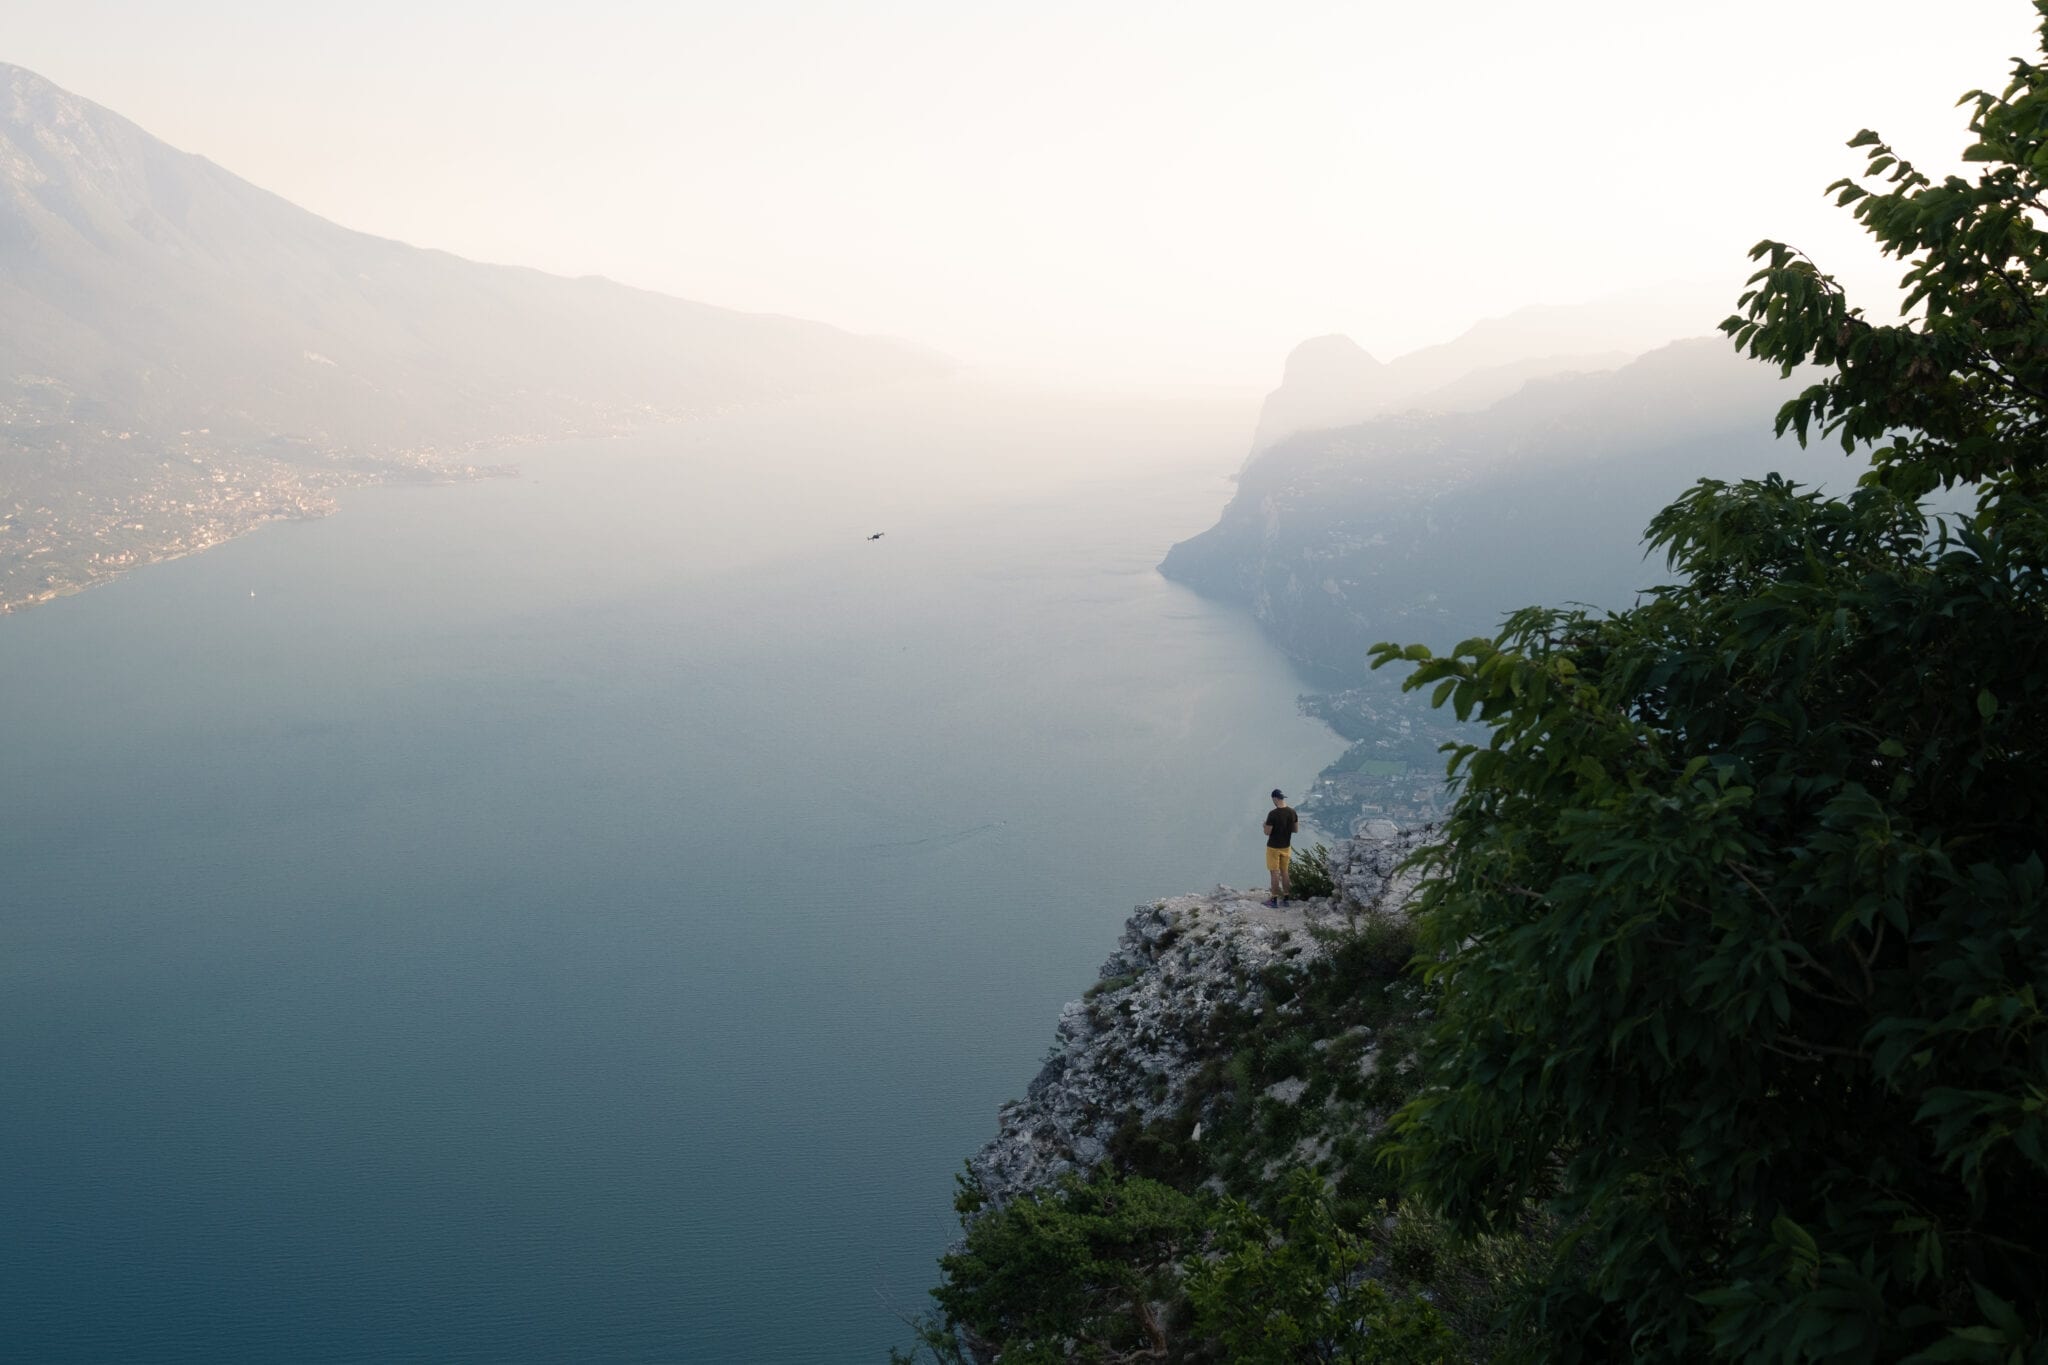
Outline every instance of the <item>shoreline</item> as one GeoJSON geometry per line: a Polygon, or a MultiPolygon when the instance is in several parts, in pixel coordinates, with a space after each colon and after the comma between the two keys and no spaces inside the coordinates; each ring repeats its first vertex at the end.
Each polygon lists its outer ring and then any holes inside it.
{"type": "MultiPolygon", "coordinates": [[[[685,411],[638,409],[602,417],[596,425],[484,437],[370,453],[320,449],[309,442],[268,437],[269,444],[303,445],[312,453],[302,464],[261,452],[262,440],[223,448],[162,437],[159,465],[190,476],[194,467],[207,476],[200,489],[233,491],[242,505],[215,508],[217,521],[193,520],[153,542],[109,544],[109,533],[138,529],[137,516],[162,517],[164,508],[149,505],[154,489],[115,500],[64,528],[51,524],[28,528],[27,533],[61,538],[72,553],[63,560],[65,581],[27,591],[8,588],[10,572],[58,549],[48,543],[18,555],[9,554],[8,536],[25,532],[19,519],[35,497],[25,490],[7,510],[7,489],[0,485],[0,617],[17,614],[119,580],[131,572],[210,550],[277,521],[318,520],[339,510],[338,495],[350,489],[406,483],[454,484],[521,475],[521,465],[507,462],[473,463],[470,456],[572,442],[613,441],[659,429],[692,426],[718,417],[863,392],[874,392],[956,378],[950,374],[869,385],[790,392],[754,401],[710,404],[685,411]],[[102,547],[81,561],[87,537],[102,547]]],[[[128,442],[136,433],[107,431],[106,441],[128,442]]],[[[34,508],[55,520],[60,515],[45,501],[34,508]]],[[[211,435],[204,429],[178,433],[179,438],[211,435]]],[[[189,497],[181,505],[184,512],[196,510],[189,497]]]]}
{"type": "MultiPolygon", "coordinates": [[[[289,505],[254,508],[224,521],[199,520],[162,541],[128,546],[108,561],[98,551],[81,563],[67,565],[76,576],[37,591],[0,595],[0,616],[16,615],[121,580],[136,571],[198,555],[280,522],[321,520],[340,511],[340,494],[356,489],[411,483],[429,486],[472,482],[494,477],[517,477],[517,467],[503,466],[426,469],[399,465],[357,477],[310,481],[297,490],[282,485],[271,491],[289,505]]],[[[124,520],[78,532],[100,540],[108,530],[134,525],[124,520]]],[[[123,517],[142,514],[125,511],[115,515],[123,517]]],[[[23,562],[42,553],[33,551],[23,562]]]]}
{"type": "Polygon", "coordinates": [[[54,512],[40,534],[68,538],[73,553],[61,560],[65,580],[29,591],[9,591],[3,583],[9,569],[57,552],[48,544],[16,557],[5,554],[5,536],[24,533],[12,515],[0,515],[0,617],[15,615],[121,580],[133,572],[200,554],[279,522],[320,520],[341,510],[341,495],[359,489],[399,485],[444,486],[520,476],[522,466],[509,462],[471,463],[464,457],[564,442],[621,439],[656,427],[690,425],[710,412],[596,429],[517,434],[439,446],[417,446],[382,456],[328,455],[329,463],[288,464],[273,457],[224,452],[211,470],[214,483],[240,495],[152,539],[110,546],[110,533],[143,529],[136,517],[164,515],[143,493],[58,530],[54,512]],[[107,546],[80,558],[89,543],[107,546]]]}

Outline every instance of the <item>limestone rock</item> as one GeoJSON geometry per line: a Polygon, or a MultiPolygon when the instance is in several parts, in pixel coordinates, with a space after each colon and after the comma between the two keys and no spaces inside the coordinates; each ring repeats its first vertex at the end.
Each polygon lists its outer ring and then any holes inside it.
{"type": "MultiPolygon", "coordinates": [[[[1089,994],[1061,1009],[1053,1052],[1020,1100],[1001,1107],[998,1135],[969,1160],[970,1174],[992,1207],[1052,1184],[1070,1172],[1086,1173],[1106,1157],[1117,1126],[1133,1111],[1147,1124],[1178,1113],[1197,1073],[1222,1040],[1219,1012],[1264,1009],[1261,973],[1277,965],[1304,966],[1327,951],[1314,929],[1345,929],[1367,915],[1402,913],[1414,893],[1415,876],[1398,869],[1403,858],[1434,835],[1433,829],[1399,830],[1387,824],[1336,845],[1330,858],[1341,893],[1331,899],[1267,908],[1263,892],[1219,887],[1207,894],[1185,895],[1136,908],[1089,994]]],[[[1292,1104],[1301,1097],[1297,1091],[1273,1097],[1292,1104]]]]}

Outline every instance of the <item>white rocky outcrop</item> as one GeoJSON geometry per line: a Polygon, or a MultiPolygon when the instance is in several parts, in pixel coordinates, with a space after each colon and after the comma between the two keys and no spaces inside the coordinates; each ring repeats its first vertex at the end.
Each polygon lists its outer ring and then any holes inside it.
{"type": "Polygon", "coordinates": [[[1264,1009],[1261,975],[1275,966],[1304,966],[1325,952],[1329,934],[1355,927],[1366,916],[1404,913],[1414,893],[1417,875],[1399,864],[1435,834],[1433,826],[1403,831],[1379,821],[1331,850],[1337,896],[1270,909],[1262,892],[1219,887],[1210,893],[1179,896],[1136,908],[1089,995],[1062,1008],[1053,1053],[1021,1099],[999,1110],[999,1134],[968,1162],[972,1178],[993,1206],[1093,1167],[1108,1154],[1111,1135],[1134,1109],[1146,1124],[1177,1113],[1198,1070],[1218,1049],[1226,1012],[1264,1009]]]}

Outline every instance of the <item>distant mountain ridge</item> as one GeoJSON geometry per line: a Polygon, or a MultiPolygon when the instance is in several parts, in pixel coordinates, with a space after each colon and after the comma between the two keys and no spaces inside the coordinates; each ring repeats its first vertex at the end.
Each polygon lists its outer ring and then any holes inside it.
{"type": "Polygon", "coordinates": [[[1440,748],[1445,743],[1485,742],[1483,733],[1399,690],[1403,669],[1369,672],[1369,648],[1382,640],[1446,650],[1462,639],[1496,634],[1508,613],[1532,605],[1622,608],[1671,575],[1661,557],[1645,555],[1641,534],[1654,514],[1702,476],[1733,480],[1777,471],[1806,486],[1847,483],[1856,475],[1831,442],[1808,449],[1773,436],[1775,412],[1811,375],[1782,380],[1775,368],[1740,357],[1722,337],[1674,342],[1609,371],[1544,376],[1477,410],[1427,411],[1415,406],[1348,425],[1303,431],[1252,455],[1238,477],[1235,493],[1212,528],[1172,546],[1160,567],[1165,576],[1248,610],[1271,641],[1306,671],[1320,690],[1302,705],[1353,743],[1323,772],[1300,803],[1308,819],[1339,834],[1380,818],[1406,826],[1441,818],[1445,805],[1440,748]]]}
{"type": "Polygon", "coordinates": [[[0,376],[45,375],[153,425],[217,419],[272,433],[378,444],[518,431],[587,412],[661,407],[680,411],[841,383],[886,379],[930,364],[906,347],[795,319],[735,312],[616,285],[470,261],[349,230],[309,213],[18,67],[0,66],[0,316],[0,376]]]}
{"type": "Polygon", "coordinates": [[[1719,319],[1712,306],[1684,291],[1655,290],[1624,293],[1582,304],[1532,306],[1480,321],[1450,341],[1380,362],[1348,337],[1336,333],[1303,341],[1287,358],[1281,383],[1264,401],[1252,444],[1254,454],[1300,432],[1349,426],[1372,417],[1410,410],[1441,413],[1477,410],[1509,396],[1528,381],[1561,374],[1611,370],[1678,338],[1697,334],[1719,319]]]}
{"type": "Polygon", "coordinates": [[[1441,648],[1472,634],[1493,634],[1506,612],[1527,604],[1575,601],[1617,608],[1664,573],[1643,557],[1640,535],[1654,512],[1699,477],[1741,478],[1778,470],[1807,483],[1844,477],[1830,451],[1773,439],[1772,417],[1797,384],[1737,354],[1719,337],[1669,344],[1611,372],[1542,377],[1479,411],[1440,413],[1410,411],[1289,437],[1251,458],[1216,526],[1171,548],[1161,567],[1166,576],[1248,607],[1286,653],[1340,686],[1364,682],[1367,648],[1379,639],[1419,640],[1441,648]]]}
{"type": "Polygon", "coordinates": [[[86,574],[200,547],[253,521],[313,511],[336,479],[372,477],[499,441],[597,431],[807,393],[934,374],[942,362],[909,346],[799,319],[737,312],[618,285],[474,262],[353,231],[303,210],[19,67],[0,64],[0,606],[78,586],[41,568],[22,581],[21,556],[35,554],[86,574]],[[128,514],[153,503],[185,505],[200,488],[241,490],[195,537],[157,543],[127,534],[128,514]],[[199,463],[203,478],[170,467],[199,463]]]}

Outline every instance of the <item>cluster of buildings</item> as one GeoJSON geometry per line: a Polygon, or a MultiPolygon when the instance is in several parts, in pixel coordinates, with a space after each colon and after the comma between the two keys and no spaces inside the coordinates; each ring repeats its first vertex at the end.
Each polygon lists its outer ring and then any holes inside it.
{"type": "Polygon", "coordinates": [[[1443,817],[1452,796],[1445,780],[1445,743],[1470,742],[1477,728],[1457,722],[1449,712],[1433,709],[1418,694],[1402,693],[1391,679],[1386,685],[1354,689],[1304,699],[1305,710],[1327,721],[1353,743],[1337,761],[1325,768],[1300,806],[1317,826],[1333,833],[1350,834],[1370,820],[1389,820],[1403,828],[1433,822],[1443,817]]]}
{"type": "Polygon", "coordinates": [[[331,509],[330,481],[312,479],[274,459],[212,449],[206,431],[186,432],[168,441],[153,441],[132,431],[94,428],[77,422],[25,424],[0,411],[0,590],[0,612],[9,612],[103,582],[130,568],[203,550],[273,519],[320,516],[331,509]]]}

